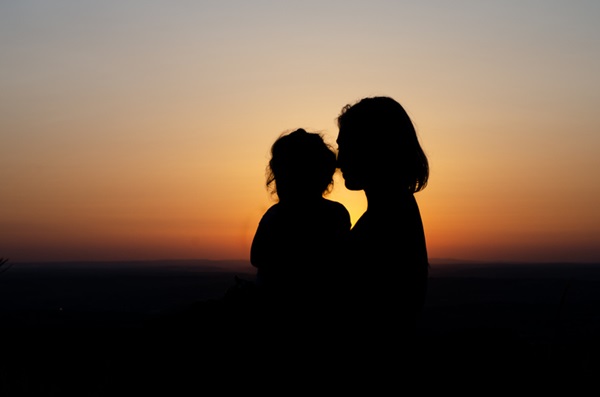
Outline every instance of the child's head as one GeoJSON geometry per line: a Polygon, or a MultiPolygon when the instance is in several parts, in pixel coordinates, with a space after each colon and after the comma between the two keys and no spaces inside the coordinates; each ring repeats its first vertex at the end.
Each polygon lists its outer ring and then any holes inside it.
{"type": "Polygon", "coordinates": [[[333,178],[336,168],[336,154],[319,133],[309,133],[302,129],[298,129],[288,134],[284,134],[275,141],[271,148],[271,157],[267,169],[267,177],[266,184],[268,188],[282,200],[297,198],[320,197],[328,192],[333,182],[333,178]]]}

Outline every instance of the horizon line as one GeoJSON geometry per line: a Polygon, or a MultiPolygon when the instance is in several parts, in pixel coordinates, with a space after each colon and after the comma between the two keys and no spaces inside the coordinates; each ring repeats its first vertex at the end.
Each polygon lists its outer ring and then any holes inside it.
{"type": "MultiPolygon", "coordinates": [[[[251,264],[249,258],[231,258],[225,259],[203,258],[179,258],[141,259],[74,259],[32,260],[19,260],[13,261],[8,257],[4,257],[8,264],[15,264],[20,263],[24,264],[59,263],[133,263],[180,262],[200,262],[223,263],[241,262],[251,264]]],[[[600,264],[600,260],[582,261],[578,261],[558,260],[554,261],[542,260],[520,260],[516,259],[512,260],[474,259],[442,258],[429,258],[429,265],[507,265],[546,264],[550,265],[555,264],[600,264]]]]}

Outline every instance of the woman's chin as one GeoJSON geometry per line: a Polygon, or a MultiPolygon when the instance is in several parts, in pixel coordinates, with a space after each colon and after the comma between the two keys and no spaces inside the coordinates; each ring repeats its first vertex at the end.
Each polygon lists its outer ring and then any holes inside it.
{"type": "Polygon", "coordinates": [[[348,190],[355,191],[363,190],[364,188],[361,184],[356,181],[348,180],[344,180],[345,186],[348,190]]]}

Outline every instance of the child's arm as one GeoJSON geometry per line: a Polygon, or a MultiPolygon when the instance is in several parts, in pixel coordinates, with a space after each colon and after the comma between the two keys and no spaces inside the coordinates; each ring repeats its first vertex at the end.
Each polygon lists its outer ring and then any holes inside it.
{"type": "Polygon", "coordinates": [[[253,239],[250,252],[250,261],[253,266],[257,268],[267,268],[273,260],[273,252],[275,243],[276,235],[273,225],[273,209],[269,209],[263,216],[260,221],[253,239]]]}

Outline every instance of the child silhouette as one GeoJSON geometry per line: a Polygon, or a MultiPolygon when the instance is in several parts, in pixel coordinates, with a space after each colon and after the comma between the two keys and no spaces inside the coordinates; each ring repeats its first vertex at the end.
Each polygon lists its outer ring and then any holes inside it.
{"type": "Polygon", "coordinates": [[[267,169],[266,186],[279,200],[265,212],[260,221],[252,243],[250,256],[251,264],[257,268],[257,284],[263,293],[267,307],[277,309],[278,315],[298,315],[303,309],[303,314],[314,315],[318,310],[325,311],[330,300],[329,291],[337,272],[336,256],[351,227],[349,211],[340,203],[324,198],[331,188],[336,167],[336,155],[320,134],[299,129],[287,134],[283,134],[272,144],[271,157],[267,169]]]}

